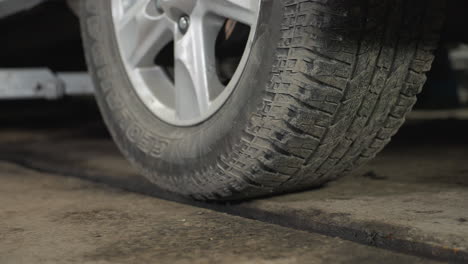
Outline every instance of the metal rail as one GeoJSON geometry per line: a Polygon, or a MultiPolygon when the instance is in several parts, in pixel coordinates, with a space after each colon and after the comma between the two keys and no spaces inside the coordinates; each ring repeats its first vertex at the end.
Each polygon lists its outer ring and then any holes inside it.
{"type": "Polygon", "coordinates": [[[84,72],[72,72],[54,73],[46,68],[38,68],[36,69],[0,69],[0,99],[31,99],[36,98],[57,99],[67,95],[71,96],[88,95],[94,94],[94,88],[91,80],[88,74],[84,72]]]}

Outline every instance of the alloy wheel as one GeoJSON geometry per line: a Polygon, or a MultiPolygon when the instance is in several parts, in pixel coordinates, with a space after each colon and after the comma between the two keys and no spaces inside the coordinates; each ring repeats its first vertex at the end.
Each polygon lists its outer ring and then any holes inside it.
{"type": "Polygon", "coordinates": [[[219,110],[235,89],[247,61],[256,31],[260,8],[260,0],[112,0],[112,12],[116,38],[122,60],[131,83],[136,93],[150,111],[159,118],[173,126],[193,126],[206,120],[219,110]]]}

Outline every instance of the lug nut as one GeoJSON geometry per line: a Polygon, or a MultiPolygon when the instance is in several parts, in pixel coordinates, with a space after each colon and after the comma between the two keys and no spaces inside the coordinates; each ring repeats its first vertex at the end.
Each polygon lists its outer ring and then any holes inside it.
{"type": "Polygon", "coordinates": [[[179,29],[183,34],[186,33],[190,25],[190,20],[188,16],[183,16],[179,19],[178,24],[179,29]]]}

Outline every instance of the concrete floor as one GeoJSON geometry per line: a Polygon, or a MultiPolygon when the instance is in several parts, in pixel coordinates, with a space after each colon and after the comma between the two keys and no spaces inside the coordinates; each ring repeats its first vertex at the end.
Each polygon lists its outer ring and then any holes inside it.
{"type": "Polygon", "coordinates": [[[144,262],[167,263],[409,263],[436,261],[468,262],[468,162],[468,120],[410,121],[389,147],[376,160],[347,177],[320,189],[230,205],[194,203],[153,188],[124,161],[113,145],[97,115],[94,103],[85,100],[49,103],[17,102],[0,106],[0,208],[0,263],[135,263],[144,262]]]}
{"type": "Polygon", "coordinates": [[[0,263],[377,263],[426,263],[427,260],[361,245],[344,240],[287,228],[204,209],[119,190],[74,178],[41,173],[8,163],[0,163],[0,199],[2,203],[0,211],[0,263]]]}

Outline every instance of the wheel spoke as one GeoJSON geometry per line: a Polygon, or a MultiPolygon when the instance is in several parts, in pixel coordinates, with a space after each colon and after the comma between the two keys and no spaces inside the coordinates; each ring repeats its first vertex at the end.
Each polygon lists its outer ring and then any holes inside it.
{"type": "Polygon", "coordinates": [[[223,17],[232,19],[239,22],[249,25],[253,25],[255,24],[259,6],[259,0],[205,0],[200,2],[208,12],[212,12],[218,15],[223,17]]]}
{"type": "Polygon", "coordinates": [[[130,66],[138,68],[141,67],[150,67],[154,64],[154,60],[159,51],[172,40],[174,24],[165,15],[152,16],[147,13],[148,5],[153,3],[148,0],[140,0],[142,1],[137,1],[125,11],[122,14],[116,25],[119,32],[120,41],[122,45],[121,47],[125,57],[130,66]]]}
{"type": "Polygon", "coordinates": [[[215,49],[216,33],[222,26],[222,21],[207,21],[203,19],[195,19],[190,22],[190,26],[186,34],[176,33],[175,50],[175,83],[176,111],[181,119],[189,119],[199,115],[207,111],[210,105],[211,96],[219,94],[224,88],[217,77],[215,56],[214,51],[215,49]]]}
{"type": "Polygon", "coordinates": [[[161,7],[161,8],[165,10],[165,12],[171,19],[176,20],[183,15],[191,14],[198,0],[158,0],[161,7]]]}
{"type": "MultiPolygon", "coordinates": [[[[169,78],[167,77],[167,73],[160,67],[153,67],[151,68],[142,68],[137,70],[141,77],[143,82],[148,83],[154,84],[153,86],[149,87],[148,91],[147,98],[151,98],[155,96],[161,101],[166,103],[168,107],[174,108],[174,104],[175,100],[174,93],[173,84],[169,78]]],[[[140,85],[144,85],[144,83],[140,83],[140,85]]]]}

